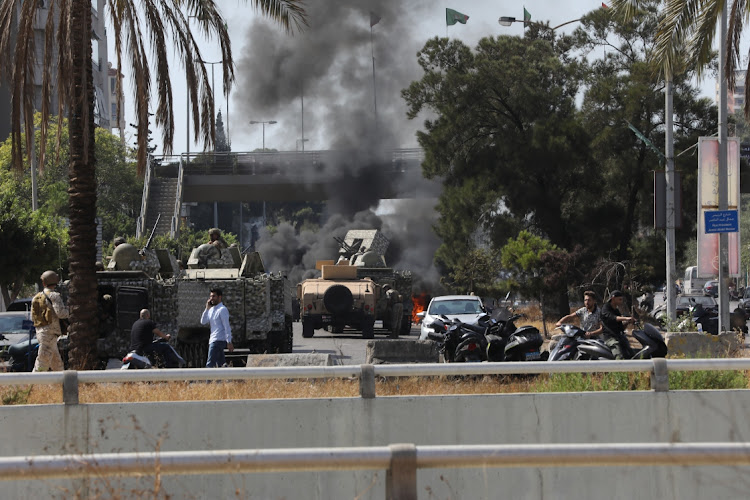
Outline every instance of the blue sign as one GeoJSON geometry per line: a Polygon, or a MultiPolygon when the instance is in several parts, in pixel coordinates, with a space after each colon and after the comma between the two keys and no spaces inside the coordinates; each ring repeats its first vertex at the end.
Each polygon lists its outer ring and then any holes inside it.
{"type": "Polygon", "coordinates": [[[739,232],[739,219],[737,210],[717,210],[713,211],[704,211],[705,223],[705,234],[718,233],[728,233],[739,232]]]}

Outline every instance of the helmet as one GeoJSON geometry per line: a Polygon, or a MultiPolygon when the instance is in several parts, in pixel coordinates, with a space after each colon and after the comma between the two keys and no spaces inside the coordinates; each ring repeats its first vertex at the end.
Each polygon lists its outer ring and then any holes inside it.
{"type": "Polygon", "coordinates": [[[113,239],[114,246],[117,246],[121,244],[126,243],[126,241],[124,237],[117,237],[113,239]]]}
{"type": "Polygon", "coordinates": [[[217,228],[210,228],[208,232],[209,236],[215,235],[217,236],[221,236],[221,230],[217,228]]]}
{"type": "Polygon", "coordinates": [[[59,283],[59,277],[56,272],[52,271],[53,270],[48,270],[43,273],[40,277],[41,280],[44,285],[50,285],[55,284],[55,285],[59,283]]]}

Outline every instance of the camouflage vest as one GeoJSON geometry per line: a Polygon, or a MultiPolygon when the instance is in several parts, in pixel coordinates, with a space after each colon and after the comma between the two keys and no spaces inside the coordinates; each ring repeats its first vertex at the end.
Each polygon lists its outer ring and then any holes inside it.
{"type": "Polygon", "coordinates": [[[31,310],[32,320],[35,327],[45,327],[52,323],[53,319],[53,310],[50,299],[43,292],[39,292],[33,297],[32,301],[31,310]]]}

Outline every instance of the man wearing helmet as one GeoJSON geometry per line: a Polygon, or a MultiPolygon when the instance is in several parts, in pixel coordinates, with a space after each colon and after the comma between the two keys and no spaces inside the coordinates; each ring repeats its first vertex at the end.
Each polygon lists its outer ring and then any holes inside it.
{"type": "Polygon", "coordinates": [[[59,318],[68,318],[69,312],[63,301],[61,295],[54,290],[59,282],[59,277],[54,271],[48,270],[41,275],[41,280],[44,286],[44,290],[36,295],[32,300],[32,319],[36,330],[36,334],[39,344],[39,349],[33,371],[37,372],[50,370],[55,371],[62,371],[64,367],[57,345],[58,338],[61,334],[59,318]]]}
{"type": "Polygon", "coordinates": [[[217,228],[211,228],[209,231],[209,244],[213,245],[220,250],[223,249],[228,248],[228,245],[221,235],[221,230],[217,228]]]}

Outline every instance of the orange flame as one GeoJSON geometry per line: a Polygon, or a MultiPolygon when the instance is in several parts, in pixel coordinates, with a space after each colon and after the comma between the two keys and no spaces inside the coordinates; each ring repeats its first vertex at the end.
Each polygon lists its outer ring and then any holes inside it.
{"type": "Polygon", "coordinates": [[[419,324],[421,320],[417,317],[417,313],[421,312],[426,310],[429,303],[431,299],[431,296],[425,293],[421,293],[423,294],[413,295],[412,298],[413,307],[412,312],[412,324],[419,324]]]}

